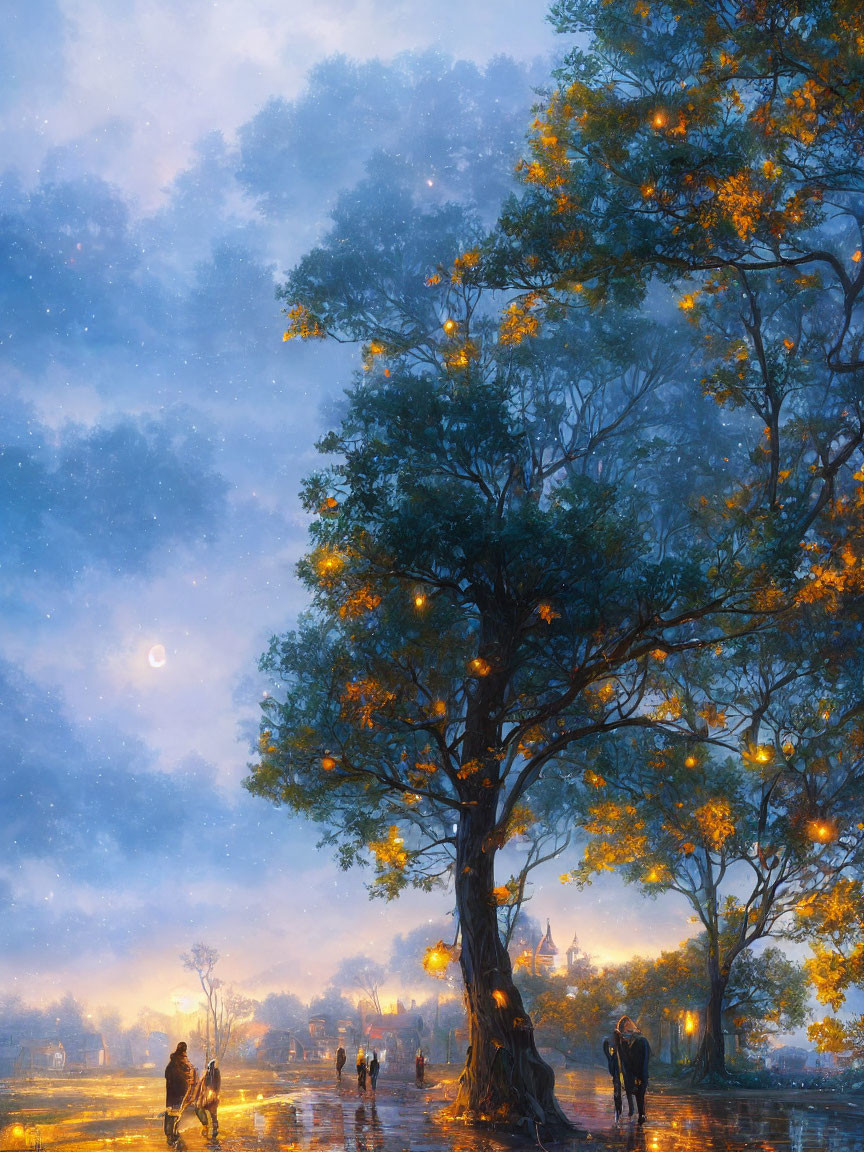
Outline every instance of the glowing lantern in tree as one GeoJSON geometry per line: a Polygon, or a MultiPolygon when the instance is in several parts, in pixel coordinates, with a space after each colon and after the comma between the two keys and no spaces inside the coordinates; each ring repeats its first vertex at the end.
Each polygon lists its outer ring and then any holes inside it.
{"type": "Polygon", "coordinates": [[[742,752],[742,758],[749,763],[759,765],[765,765],[769,764],[774,760],[775,752],[773,745],[748,745],[742,752]]]}
{"type": "Polygon", "coordinates": [[[835,824],[831,820],[815,819],[808,822],[807,827],[807,833],[810,839],[817,843],[827,844],[835,840],[837,836],[837,829],[835,824]]]}
{"type": "Polygon", "coordinates": [[[324,578],[335,576],[344,566],[344,558],[337,552],[325,549],[318,553],[315,563],[318,574],[324,578]]]}
{"type": "Polygon", "coordinates": [[[549,603],[540,603],[537,608],[537,612],[541,619],[545,621],[547,624],[552,622],[552,620],[560,617],[560,613],[555,611],[549,603]]]}
{"type": "Polygon", "coordinates": [[[491,672],[491,667],[486,660],[481,657],[477,657],[469,662],[468,669],[473,676],[482,677],[486,676],[491,672]]]}
{"type": "Polygon", "coordinates": [[[458,329],[458,325],[456,321],[451,318],[449,318],[443,322],[443,331],[449,336],[454,334],[458,329]]]}
{"type": "Polygon", "coordinates": [[[336,766],[336,761],[332,756],[326,755],[321,759],[321,766],[323,770],[328,771],[334,770],[336,766]]]}
{"type": "Polygon", "coordinates": [[[451,963],[457,962],[461,950],[456,946],[450,946],[440,940],[426,949],[422,962],[423,968],[429,975],[439,979],[446,978],[447,970],[451,963]]]}
{"type": "Polygon", "coordinates": [[[424,593],[419,592],[414,595],[414,606],[419,610],[425,607],[428,599],[424,593]]]}

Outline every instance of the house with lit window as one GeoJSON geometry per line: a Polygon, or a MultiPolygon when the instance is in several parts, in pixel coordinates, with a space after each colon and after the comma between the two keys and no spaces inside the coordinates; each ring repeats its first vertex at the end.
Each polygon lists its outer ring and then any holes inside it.
{"type": "Polygon", "coordinates": [[[367,1053],[373,1050],[378,1052],[379,1060],[386,1061],[391,1068],[395,1065],[407,1065],[424,1042],[424,1021],[413,1009],[409,1010],[398,1000],[394,1012],[363,1016],[362,1041],[367,1053]]]}

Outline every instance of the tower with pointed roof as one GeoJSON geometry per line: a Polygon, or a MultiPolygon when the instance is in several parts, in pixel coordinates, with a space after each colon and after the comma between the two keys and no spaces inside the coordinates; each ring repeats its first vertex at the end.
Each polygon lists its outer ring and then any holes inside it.
{"type": "Polygon", "coordinates": [[[577,959],[582,956],[582,951],[579,945],[578,936],[575,932],[573,939],[569,947],[566,952],[566,957],[568,973],[573,971],[576,965],[577,959]]]}
{"type": "Polygon", "coordinates": [[[574,933],[573,940],[566,952],[567,975],[575,981],[583,978],[590,974],[594,969],[590,956],[582,950],[579,944],[578,935],[574,933]]]}
{"type": "Polygon", "coordinates": [[[546,933],[537,946],[535,953],[535,971],[547,973],[551,972],[554,967],[558,950],[552,938],[550,922],[547,918],[547,928],[546,933]]]}

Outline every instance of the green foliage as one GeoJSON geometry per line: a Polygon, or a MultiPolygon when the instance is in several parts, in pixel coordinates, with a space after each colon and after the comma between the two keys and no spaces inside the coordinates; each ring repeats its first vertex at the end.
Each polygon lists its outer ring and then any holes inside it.
{"type": "Polygon", "coordinates": [[[671,310],[670,292],[702,343],[702,390],[725,408],[751,414],[764,424],[765,441],[752,447],[766,456],[765,507],[759,509],[754,490],[741,488],[741,509],[761,531],[802,534],[832,494],[832,481],[862,442],[860,388],[864,278],[861,196],[864,189],[858,157],[864,135],[864,64],[860,7],[849,0],[773,0],[731,8],[719,0],[696,6],[685,0],[593,3],[563,0],[552,9],[558,31],[589,39],[589,50],[573,50],[557,73],[558,85],[538,117],[523,174],[529,191],[503,213],[503,233],[488,261],[490,277],[573,307],[596,307],[610,300],[664,300],[671,310]]]}
{"type": "MultiPolygon", "coordinates": [[[[319,446],[333,461],[305,485],[312,551],[298,565],[313,604],[295,632],[274,641],[261,666],[274,677],[249,789],[319,821],[345,866],[373,857],[373,893],[388,897],[455,878],[460,916],[479,920],[525,897],[519,876],[501,885],[486,865],[509,838],[563,832],[572,816],[592,838],[581,877],[614,866],[653,893],[674,890],[688,898],[707,935],[706,963],[715,1015],[737,961],[755,941],[778,930],[823,873],[850,868],[862,846],[853,822],[863,761],[846,750],[853,713],[855,626],[836,622],[838,606],[857,611],[864,503],[853,468],[864,433],[858,364],[860,271],[857,170],[833,166],[844,148],[839,105],[820,56],[832,12],[839,28],[858,30],[857,10],[825,3],[814,21],[798,20],[794,4],[728,13],[722,5],[561,2],[554,11],[562,29],[590,29],[591,51],[568,56],[523,166],[527,195],[508,205],[496,234],[486,237],[472,214],[452,205],[421,211],[393,170],[341,198],[328,240],[303,260],[284,286],[289,338],[327,338],[362,343],[362,368],[347,395],[340,424],[319,446]]],[[[857,56],[838,48],[841,90],[852,97],[851,139],[858,139],[857,56]]]]}
{"type": "MultiPolygon", "coordinates": [[[[672,383],[682,364],[683,349],[640,316],[610,314],[594,325],[564,312],[525,342],[495,319],[496,297],[477,283],[476,227],[455,209],[417,214],[394,187],[382,211],[377,186],[365,185],[340,205],[331,238],[293,273],[285,292],[306,330],[366,341],[363,370],[349,393],[342,424],[319,445],[336,463],[310,477],[304,492],[313,549],[298,566],[314,605],[295,632],[274,641],[262,664],[280,688],[266,700],[259,757],[249,787],[318,821],[348,867],[370,849],[377,863],[373,892],[392,898],[408,883],[424,888],[446,877],[462,806],[491,793],[497,813],[492,837],[499,845],[515,832],[511,819],[521,801],[541,808],[540,769],[586,733],[633,722],[642,676],[639,659],[658,642],[692,644],[687,622],[722,607],[731,569],[721,560],[708,577],[699,550],[714,543],[692,535],[686,550],[676,546],[675,534],[694,517],[686,502],[669,498],[669,475],[680,477],[674,437],[642,435],[658,424],[652,403],[676,405],[672,383]],[[451,265],[433,264],[436,251],[446,254],[451,265]]],[[[707,477],[692,473],[693,494],[707,477]]]]}
{"type": "MultiPolygon", "coordinates": [[[[710,993],[706,964],[705,936],[685,941],[677,950],[663,952],[655,959],[638,956],[619,964],[605,966],[602,970],[589,966],[577,975],[534,975],[520,970],[516,978],[542,1043],[562,1050],[585,1049],[598,1053],[603,1038],[610,1034],[622,1012],[641,1022],[642,1029],[654,1034],[661,1020],[681,1022],[688,1011],[701,1010],[710,993]]],[[[758,953],[743,952],[734,963],[724,1002],[724,1015],[747,1046],[759,1046],[768,1034],[801,1027],[806,1017],[809,984],[802,966],[787,959],[780,949],[771,946],[758,953]]]]}

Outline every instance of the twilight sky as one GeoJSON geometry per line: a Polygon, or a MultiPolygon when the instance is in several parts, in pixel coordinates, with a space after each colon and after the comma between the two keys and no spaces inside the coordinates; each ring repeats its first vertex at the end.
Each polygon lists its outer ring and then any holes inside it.
{"type": "MultiPolygon", "coordinates": [[[[305,997],[321,989],[343,955],[366,951],[386,960],[392,938],[447,915],[448,895],[411,895],[392,905],[366,902],[362,875],[337,873],[316,832],[241,790],[264,683],[256,662],[272,634],[290,627],[305,601],[293,567],[304,548],[305,520],[296,494],[355,364],[351,350],[285,345],[274,283],[323,232],[338,196],[362,179],[399,182],[414,199],[473,198],[491,220],[519,155],[536,86],[545,83],[556,46],[542,0],[435,0],[366,0],[12,0],[0,46],[0,652],[0,911],[4,926],[0,989],[37,1004],[69,991],[95,1005],[115,1003],[131,1017],[143,1003],[162,1010],[193,989],[177,957],[199,939],[220,949],[222,975],[255,997],[283,988],[305,997]]],[[[691,931],[686,911],[668,898],[653,906],[608,880],[580,893],[557,883],[565,858],[538,879],[528,912],[551,925],[562,953],[574,935],[600,961],[673,947],[691,931]]]]}

